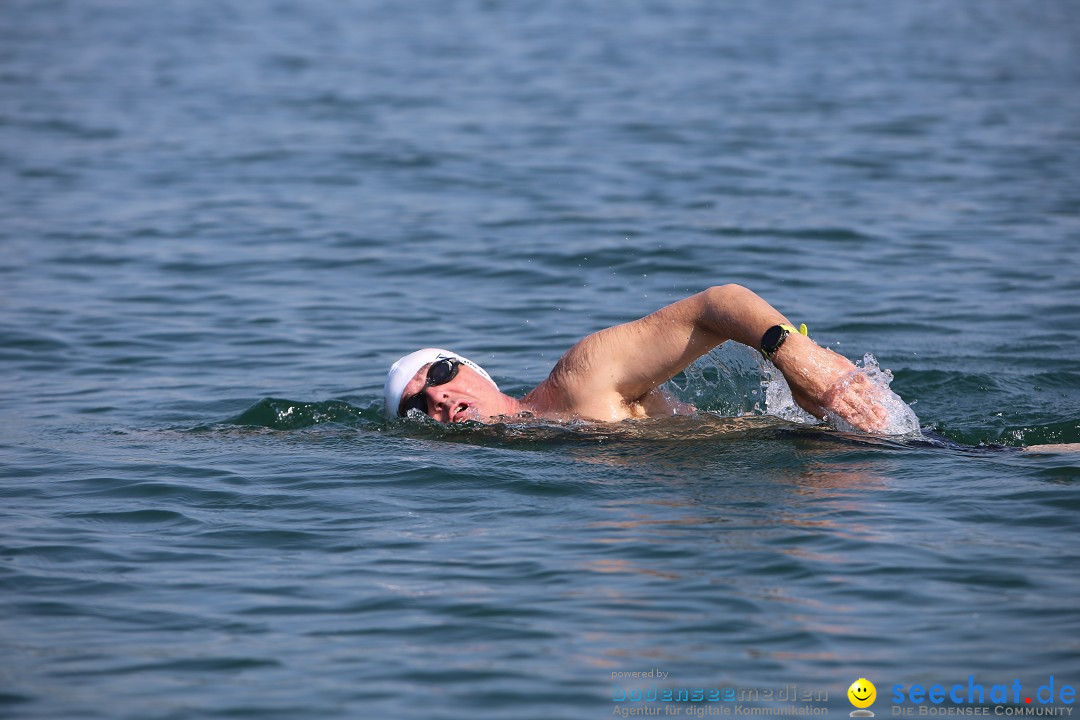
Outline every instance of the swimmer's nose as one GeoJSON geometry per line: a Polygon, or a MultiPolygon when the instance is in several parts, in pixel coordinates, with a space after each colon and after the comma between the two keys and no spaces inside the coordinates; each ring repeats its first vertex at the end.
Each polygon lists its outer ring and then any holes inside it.
{"type": "Polygon", "coordinates": [[[439,387],[430,387],[425,390],[428,397],[428,401],[432,411],[430,416],[442,422],[447,422],[449,418],[451,404],[449,394],[447,391],[439,387]]]}

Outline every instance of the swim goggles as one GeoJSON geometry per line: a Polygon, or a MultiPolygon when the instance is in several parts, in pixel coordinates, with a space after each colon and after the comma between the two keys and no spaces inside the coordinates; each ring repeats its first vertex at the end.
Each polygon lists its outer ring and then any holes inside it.
{"type": "Polygon", "coordinates": [[[424,386],[421,390],[400,402],[398,413],[398,417],[405,417],[411,409],[416,409],[427,414],[427,403],[423,393],[427,388],[446,384],[455,378],[462,363],[455,359],[444,358],[432,363],[427,372],[424,386]]]}

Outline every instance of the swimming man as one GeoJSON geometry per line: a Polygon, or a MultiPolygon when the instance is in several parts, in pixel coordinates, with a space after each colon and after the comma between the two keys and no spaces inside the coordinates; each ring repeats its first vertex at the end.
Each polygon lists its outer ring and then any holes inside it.
{"type": "Polygon", "coordinates": [[[887,414],[880,402],[885,391],[869,381],[850,361],[796,331],[782,314],[749,289],[736,285],[716,286],[665,307],[645,317],[588,335],[564,354],[544,381],[520,399],[504,394],[481,366],[453,352],[429,347],[402,357],[390,368],[384,388],[387,416],[404,416],[414,408],[441,422],[488,421],[527,414],[540,418],[608,421],[662,416],[693,409],[673,401],[657,388],[704,354],[730,339],[760,351],[784,374],[796,403],[820,419],[830,411],[864,432],[883,432],[887,426],[887,414]]]}

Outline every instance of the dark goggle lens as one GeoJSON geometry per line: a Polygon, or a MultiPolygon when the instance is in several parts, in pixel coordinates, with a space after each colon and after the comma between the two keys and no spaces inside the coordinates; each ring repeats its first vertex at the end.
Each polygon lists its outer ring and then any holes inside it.
{"type": "Polygon", "coordinates": [[[427,373],[425,387],[436,386],[447,383],[455,377],[458,371],[459,363],[449,359],[445,359],[432,364],[427,373]]]}
{"type": "Polygon", "coordinates": [[[423,413],[427,414],[427,404],[423,392],[429,387],[441,385],[451,381],[456,375],[460,366],[460,362],[450,359],[442,359],[432,364],[427,373],[424,387],[402,404],[399,413],[399,417],[405,417],[410,410],[416,409],[423,413]]]}
{"type": "Polygon", "coordinates": [[[418,410],[422,413],[426,413],[426,401],[423,394],[421,393],[415,395],[402,405],[399,413],[399,417],[406,417],[410,411],[414,409],[418,410]]]}

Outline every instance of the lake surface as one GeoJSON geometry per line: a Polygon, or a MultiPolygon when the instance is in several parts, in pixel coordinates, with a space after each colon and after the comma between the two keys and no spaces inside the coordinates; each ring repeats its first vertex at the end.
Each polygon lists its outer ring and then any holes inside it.
{"type": "Polygon", "coordinates": [[[1022,445],[1080,442],[1080,6],[1063,0],[881,3],[439,2],[81,2],[8,0],[0,27],[0,715],[23,718],[582,718],[611,716],[619,692],[659,688],[813,689],[834,717],[847,717],[847,686],[860,677],[878,685],[877,716],[888,715],[892,686],[967,683],[1080,684],[1080,456],[1021,452],[1022,445]],[[421,345],[448,346],[482,363],[509,393],[529,390],[579,337],[729,281],[750,286],[827,345],[854,359],[872,352],[920,419],[925,437],[867,438],[764,414],[758,361],[746,348],[722,347],[672,387],[706,411],[698,416],[632,423],[464,427],[382,420],[381,387],[389,363],[421,345]]]}

